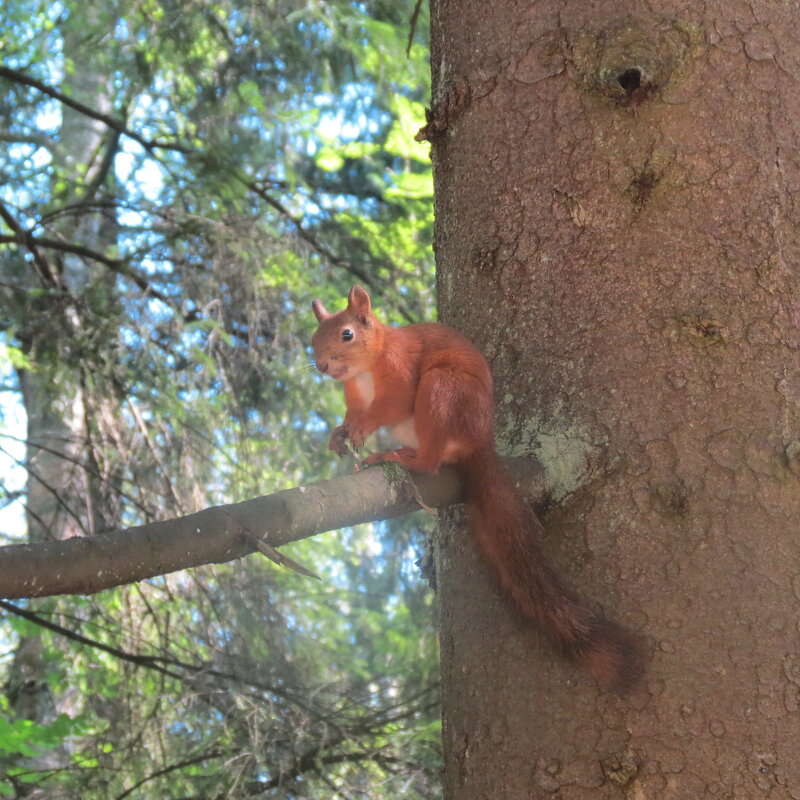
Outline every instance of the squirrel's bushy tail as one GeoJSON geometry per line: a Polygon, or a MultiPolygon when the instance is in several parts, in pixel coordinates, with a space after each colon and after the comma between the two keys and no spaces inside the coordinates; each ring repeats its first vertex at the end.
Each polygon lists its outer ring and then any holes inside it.
{"type": "Polygon", "coordinates": [[[636,683],[642,672],[642,663],[637,639],[633,634],[597,613],[563,581],[544,557],[540,542],[542,527],[535,515],[526,506],[511,478],[495,452],[476,452],[461,464],[468,484],[472,530],[477,544],[504,588],[525,617],[529,618],[568,656],[579,662],[604,686],[622,690],[636,683]]]}

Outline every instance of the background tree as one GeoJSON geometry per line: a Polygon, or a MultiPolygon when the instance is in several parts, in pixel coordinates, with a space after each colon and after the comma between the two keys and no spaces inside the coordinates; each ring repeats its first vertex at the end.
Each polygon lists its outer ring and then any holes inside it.
{"type": "MultiPolygon", "coordinates": [[[[0,265],[5,391],[23,403],[29,431],[5,428],[4,450],[25,438],[27,535],[39,540],[96,534],[293,484],[333,468],[324,446],[342,400],[307,372],[304,351],[311,327],[308,299],[323,284],[331,298],[356,278],[391,297],[399,315],[415,319],[429,306],[430,174],[426,150],[412,141],[428,91],[423,32],[406,57],[410,4],[199,3],[50,4],[20,0],[3,6],[0,126],[0,265]]],[[[60,598],[21,608],[5,604],[5,701],[0,750],[5,759],[0,794],[56,797],[287,796],[347,796],[430,797],[438,759],[432,600],[411,564],[422,539],[409,524],[345,533],[315,549],[314,565],[327,581],[314,587],[258,561],[170,576],[91,598],[60,598]]],[[[6,493],[12,504],[20,496],[9,473],[6,493]]]]}
{"type": "Polygon", "coordinates": [[[495,370],[501,429],[508,449],[539,455],[555,491],[546,545],[578,586],[642,632],[653,655],[644,684],[626,699],[600,693],[509,615],[454,522],[442,535],[439,556],[446,798],[736,798],[800,796],[798,685],[798,431],[800,427],[798,336],[798,213],[800,108],[795,93],[800,52],[795,15],[789,7],[766,3],[659,4],[556,2],[520,4],[431,3],[433,103],[425,133],[433,140],[439,311],[444,320],[469,333],[484,348],[495,370]]]}

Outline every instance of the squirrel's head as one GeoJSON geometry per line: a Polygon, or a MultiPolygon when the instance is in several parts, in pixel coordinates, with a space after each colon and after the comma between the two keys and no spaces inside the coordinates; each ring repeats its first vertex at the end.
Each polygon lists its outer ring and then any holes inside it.
{"type": "Polygon", "coordinates": [[[319,299],[312,301],[312,309],[320,325],[312,338],[315,362],[319,371],[341,381],[352,378],[361,373],[370,370],[377,354],[378,346],[381,336],[380,325],[372,311],[370,297],[362,287],[356,285],[349,291],[347,308],[337,313],[329,313],[319,299]]]}

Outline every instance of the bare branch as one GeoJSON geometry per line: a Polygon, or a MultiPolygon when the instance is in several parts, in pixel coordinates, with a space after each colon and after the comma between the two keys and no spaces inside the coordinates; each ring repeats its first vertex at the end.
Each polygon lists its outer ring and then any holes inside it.
{"type": "Polygon", "coordinates": [[[129,129],[124,121],[106,114],[99,112],[84,104],[73,99],[54,88],[20,71],[4,66],[0,66],[0,77],[19,84],[31,87],[88,117],[98,120],[114,131],[124,135],[140,144],[149,152],[158,149],[176,151],[182,153],[191,153],[192,149],[185,146],[156,139],[149,139],[129,129]]]}
{"type": "Polygon", "coordinates": [[[224,754],[219,748],[212,748],[200,754],[170,765],[146,775],[116,797],[115,800],[123,800],[131,795],[143,785],[150,781],[168,774],[177,770],[184,769],[189,766],[220,758],[224,754]]]}
{"type": "Polygon", "coordinates": [[[324,747],[319,747],[302,756],[297,758],[291,767],[270,780],[253,781],[248,786],[248,796],[263,796],[264,792],[280,787],[309,773],[316,773],[323,777],[321,767],[329,765],[347,763],[360,763],[366,761],[374,761],[385,768],[387,764],[400,761],[391,755],[383,754],[378,750],[337,753],[326,755],[320,755],[324,747]]]}
{"type": "MultiPolygon", "coordinates": [[[[257,535],[274,547],[324,532],[365,522],[394,518],[418,509],[417,493],[430,507],[442,507],[461,501],[463,488],[454,468],[443,468],[438,475],[414,475],[411,487],[406,473],[384,466],[234,504],[214,507],[176,519],[152,523],[102,535],[41,543],[0,547],[0,596],[8,599],[66,594],[87,594],[190,567],[231,561],[255,551],[248,535],[257,535]]],[[[533,460],[511,459],[507,464],[535,506],[543,504],[547,494],[542,467],[533,460]]]]}
{"type": "Polygon", "coordinates": [[[265,555],[268,559],[281,566],[285,566],[302,575],[313,578],[317,580],[322,580],[317,574],[290,558],[262,540],[257,536],[249,532],[244,532],[246,540],[258,551],[265,555]]]}
{"type": "Polygon", "coordinates": [[[0,129],[0,142],[12,144],[18,144],[29,145],[38,147],[51,148],[54,142],[53,138],[36,131],[15,131],[8,129],[0,129]]]}
{"type": "Polygon", "coordinates": [[[119,149],[119,142],[121,135],[120,131],[112,130],[104,149],[103,155],[99,165],[90,181],[86,185],[83,199],[84,203],[88,204],[92,202],[98,191],[105,181],[114,165],[114,161],[119,149]]]}
{"type": "MultiPolygon", "coordinates": [[[[0,78],[31,87],[89,117],[103,123],[118,135],[123,135],[140,144],[151,154],[157,149],[173,151],[188,155],[199,155],[197,148],[156,139],[149,139],[129,128],[124,120],[97,111],[73,99],[51,86],[21,71],[0,65],[0,78]]],[[[347,259],[337,255],[314,236],[301,217],[293,213],[282,203],[267,192],[263,181],[252,180],[234,170],[233,174],[248,190],[254,193],[280,214],[282,218],[294,226],[297,236],[333,266],[344,269],[365,285],[377,292],[379,287],[375,283],[372,275],[347,259]]],[[[106,153],[106,164],[98,173],[101,177],[108,168],[117,146],[116,140],[112,140],[106,153]]],[[[396,306],[406,321],[413,322],[417,321],[401,300],[396,306]]],[[[88,197],[92,196],[97,187],[94,182],[89,187],[88,197]]],[[[17,239],[21,245],[32,241],[29,233],[26,239],[17,239]]],[[[110,260],[97,259],[110,266],[110,260]]]]}
{"type": "MultiPolygon", "coordinates": [[[[210,663],[189,663],[169,656],[148,655],[127,651],[102,642],[47,619],[41,614],[5,601],[0,600],[0,608],[79,645],[89,647],[106,653],[121,661],[162,673],[167,676],[181,680],[187,680],[187,675],[197,675],[204,674],[220,681],[224,681],[274,695],[290,703],[295,704],[312,714],[313,709],[300,697],[295,697],[288,689],[263,680],[259,677],[221,670],[213,667],[210,663]]],[[[386,722],[402,718],[400,713],[388,718],[386,722]]],[[[379,718],[375,718],[372,724],[378,724],[382,722],[379,718]]],[[[414,706],[407,714],[417,710],[414,706]]]]}
{"type": "MultiPolygon", "coordinates": [[[[83,246],[47,237],[38,237],[26,231],[22,231],[21,235],[14,236],[6,235],[0,235],[0,243],[18,243],[28,247],[32,246],[53,249],[97,261],[113,268],[117,269],[125,263],[119,259],[111,258],[99,252],[83,246]]],[[[0,215],[5,219],[1,208],[0,215]]]]}
{"type": "Polygon", "coordinates": [[[32,255],[34,264],[45,286],[50,287],[61,287],[62,283],[60,277],[55,274],[47,260],[40,252],[31,234],[20,225],[4,204],[0,201],[0,217],[14,233],[13,237],[4,236],[1,240],[16,243],[28,250],[32,255]]]}
{"type": "MultiPolygon", "coordinates": [[[[71,630],[63,626],[45,619],[41,615],[7,602],[0,600],[0,608],[5,610],[68,639],[80,645],[86,645],[103,651],[120,660],[161,672],[166,675],[179,679],[183,677],[181,673],[167,668],[163,663],[172,663],[168,660],[154,656],[147,656],[128,652],[89,638],[80,633],[71,630]]],[[[200,672],[200,667],[195,669],[200,672]]]]}
{"type": "MultiPolygon", "coordinates": [[[[155,288],[123,259],[109,257],[102,253],[82,245],[48,237],[35,236],[26,231],[22,231],[17,236],[0,235],[0,244],[13,243],[23,245],[36,255],[40,249],[49,249],[74,255],[103,264],[114,272],[129,279],[141,290],[149,296],[159,300],[169,307],[177,311],[174,301],[155,288]]],[[[0,215],[5,219],[2,207],[0,203],[0,215]]],[[[193,319],[194,315],[184,316],[184,319],[193,319]]]]}
{"type": "Polygon", "coordinates": [[[418,19],[422,4],[422,0],[417,0],[409,21],[409,32],[406,50],[406,56],[410,57],[411,50],[413,45],[413,40],[416,32],[418,19]]]}

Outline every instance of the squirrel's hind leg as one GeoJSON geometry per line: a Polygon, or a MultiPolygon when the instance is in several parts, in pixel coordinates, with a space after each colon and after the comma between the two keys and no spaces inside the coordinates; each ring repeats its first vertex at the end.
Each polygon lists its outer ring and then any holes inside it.
{"type": "Polygon", "coordinates": [[[395,450],[375,453],[366,458],[363,462],[367,465],[390,462],[398,463],[412,471],[422,473],[436,473],[442,464],[441,457],[437,458],[434,454],[423,454],[419,448],[403,447],[395,450]]]}

